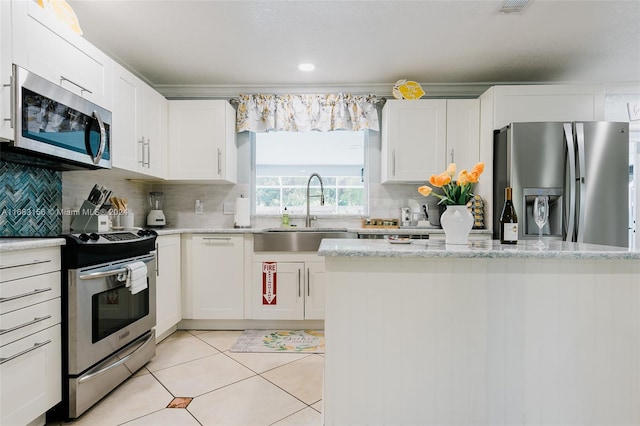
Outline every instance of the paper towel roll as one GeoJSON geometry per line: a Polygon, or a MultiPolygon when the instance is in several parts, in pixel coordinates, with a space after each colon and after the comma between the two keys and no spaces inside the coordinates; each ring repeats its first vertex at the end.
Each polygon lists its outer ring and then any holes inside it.
{"type": "Polygon", "coordinates": [[[249,198],[236,198],[235,203],[234,228],[246,228],[250,227],[250,202],[249,198]]]}

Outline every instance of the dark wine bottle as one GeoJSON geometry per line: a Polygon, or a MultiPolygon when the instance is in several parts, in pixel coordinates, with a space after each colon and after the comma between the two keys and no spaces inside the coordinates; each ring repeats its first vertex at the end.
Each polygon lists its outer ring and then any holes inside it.
{"type": "Polygon", "coordinates": [[[517,244],[518,236],[518,222],[516,212],[512,200],[512,187],[505,187],[505,200],[500,218],[500,242],[503,244],[517,244]]]}

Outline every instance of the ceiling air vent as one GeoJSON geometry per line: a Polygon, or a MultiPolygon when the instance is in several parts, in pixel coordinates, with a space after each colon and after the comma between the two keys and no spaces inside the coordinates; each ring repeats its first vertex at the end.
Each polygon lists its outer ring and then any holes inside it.
{"type": "Polygon", "coordinates": [[[529,1],[530,0],[506,0],[502,5],[498,12],[508,14],[513,13],[521,13],[529,1]]]}

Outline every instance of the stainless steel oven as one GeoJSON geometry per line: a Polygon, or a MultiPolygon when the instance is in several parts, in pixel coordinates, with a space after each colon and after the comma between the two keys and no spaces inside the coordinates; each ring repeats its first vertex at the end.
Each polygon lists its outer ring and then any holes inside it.
{"type": "Polygon", "coordinates": [[[156,323],[156,266],[155,235],[153,231],[140,230],[140,234],[129,232],[66,235],[67,244],[63,249],[63,263],[65,282],[63,297],[63,308],[66,312],[63,319],[64,350],[63,359],[67,376],[63,378],[63,396],[68,418],[76,418],[143,366],[155,355],[155,336],[153,328],[156,323]],[[127,287],[127,278],[133,264],[143,268],[146,289],[133,291],[131,286],[127,287]]]}

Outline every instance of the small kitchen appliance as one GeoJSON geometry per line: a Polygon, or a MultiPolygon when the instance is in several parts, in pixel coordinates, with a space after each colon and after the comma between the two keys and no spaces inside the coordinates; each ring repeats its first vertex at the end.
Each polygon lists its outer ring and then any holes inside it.
{"type": "Polygon", "coordinates": [[[162,211],[163,206],[164,192],[149,192],[149,201],[151,209],[147,217],[147,225],[153,227],[161,227],[166,225],[166,219],[163,210],[162,211]]]}
{"type": "Polygon", "coordinates": [[[407,207],[402,207],[401,210],[401,226],[411,226],[411,219],[412,217],[411,208],[407,207]]]}
{"type": "Polygon", "coordinates": [[[112,116],[111,112],[61,87],[63,76],[60,84],[51,82],[24,69],[14,65],[11,85],[13,92],[11,97],[13,118],[10,125],[15,129],[12,139],[2,145],[0,156],[4,161],[57,170],[110,169],[112,164],[111,155],[111,128],[112,116]]]}

